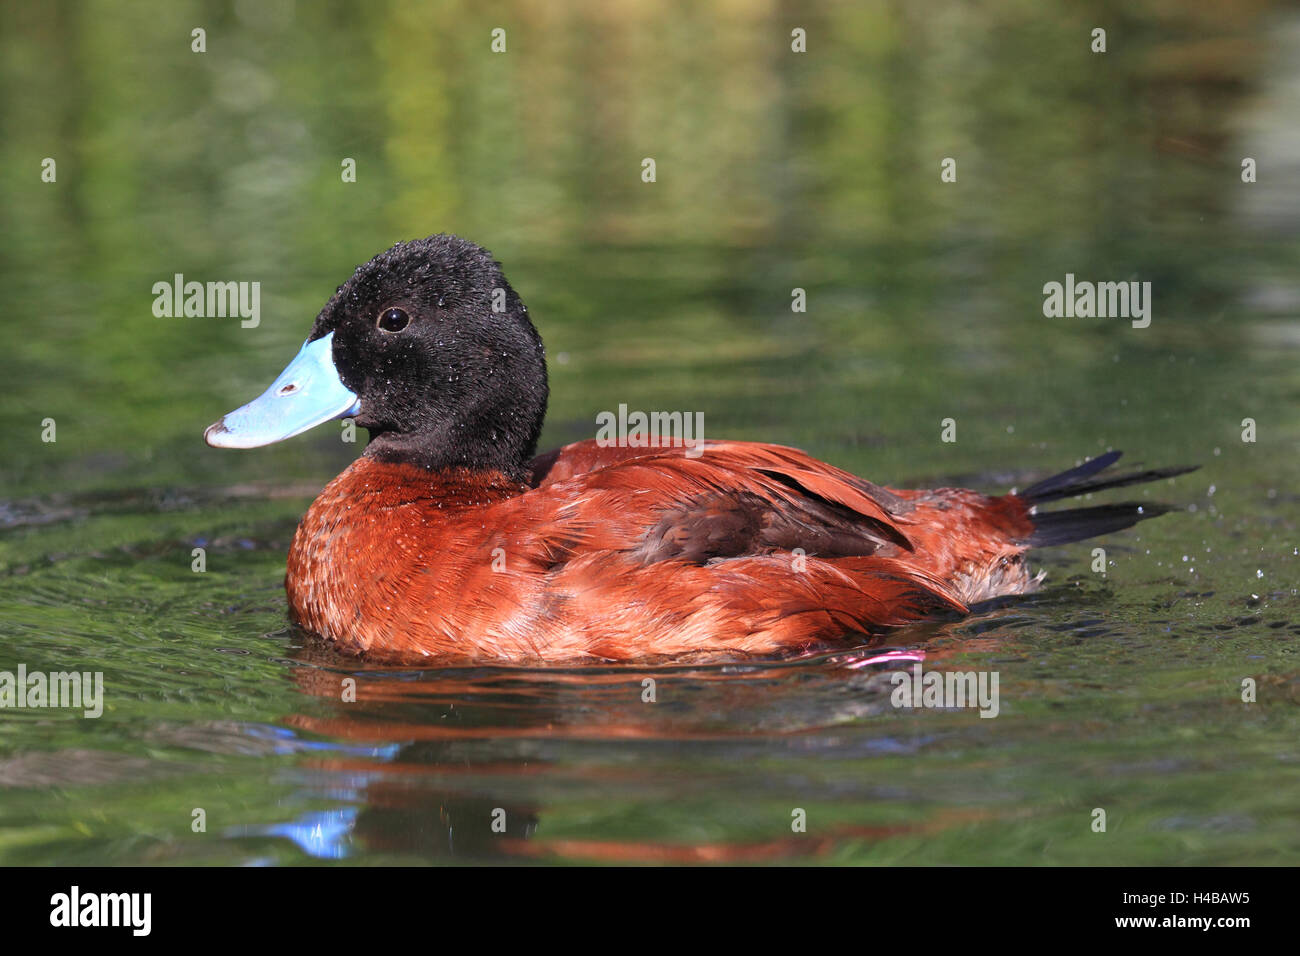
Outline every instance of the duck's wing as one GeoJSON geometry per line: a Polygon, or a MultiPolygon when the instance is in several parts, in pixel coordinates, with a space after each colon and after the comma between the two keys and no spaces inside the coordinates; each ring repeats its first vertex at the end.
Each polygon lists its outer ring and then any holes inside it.
{"type": "Polygon", "coordinates": [[[602,527],[591,529],[591,544],[631,552],[644,565],[672,559],[694,563],[798,549],[821,558],[907,554],[913,547],[899,520],[912,506],[891,493],[793,449],[757,443],[711,442],[699,449],[602,447],[593,442],[584,442],[554,451],[536,469],[536,494],[553,500],[582,502],[582,513],[598,516],[602,527]]]}
{"type": "MultiPolygon", "coordinates": [[[[774,444],[733,441],[708,441],[691,448],[676,444],[670,447],[648,448],[602,445],[593,439],[568,445],[539,456],[530,463],[533,486],[539,488],[608,469],[637,465],[636,475],[642,475],[641,467],[666,469],[656,485],[662,488],[664,481],[680,477],[687,488],[701,483],[757,493],[773,504],[805,503],[835,506],[879,524],[882,533],[905,551],[912,548],[899,524],[906,521],[914,506],[910,501],[880,486],[818,460],[800,450],[774,444]],[[696,462],[684,471],[667,461],[696,462]],[[772,486],[773,482],[785,487],[785,492],[772,486]]],[[[723,510],[732,514],[737,509],[727,506],[723,510]]],[[[721,503],[715,498],[711,499],[715,508],[721,503]]]]}

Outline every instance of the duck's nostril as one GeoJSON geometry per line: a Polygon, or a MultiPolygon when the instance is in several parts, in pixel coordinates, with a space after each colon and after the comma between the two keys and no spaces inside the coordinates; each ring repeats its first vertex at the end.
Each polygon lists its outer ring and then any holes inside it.
{"type": "Polygon", "coordinates": [[[297,390],[298,387],[296,383],[289,383],[281,387],[276,391],[277,396],[282,396],[287,395],[297,390]]]}

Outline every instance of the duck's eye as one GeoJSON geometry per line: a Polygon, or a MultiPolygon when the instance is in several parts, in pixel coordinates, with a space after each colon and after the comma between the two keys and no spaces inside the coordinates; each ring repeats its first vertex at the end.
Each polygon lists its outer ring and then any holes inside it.
{"type": "Polygon", "coordinates": [[[379,316],[377,324],[382,331],[393,333],[402,331],[409,324],[409,316],[407,312],[398,308],[390,308],[379,316]]]}

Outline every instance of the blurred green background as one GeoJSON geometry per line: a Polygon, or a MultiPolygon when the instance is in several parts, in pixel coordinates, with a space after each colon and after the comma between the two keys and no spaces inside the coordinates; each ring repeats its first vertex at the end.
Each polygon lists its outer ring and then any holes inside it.
{"type": "Polygon", "coordinates": [[[1089,2],[342,3],[4,3],[0,74],[0,668],[104,670],[109,709],[95,722],[63,712],[0,712],[0,860],[20,863],[494,859],[1031,863],[1295,863],[1300,856],[1297,480],[1300,476],[1300,7],[1270,0],[1089,2]],[[281,583],[287,540],[313,494],[358,452],[330,426],[256,453],[217,452],[201,443],[205,425],[262,391],[298,348],[319,308],[354,267],[394,242],[447,231],[494,251],[547,341],[553,398],[543,446],[592,437],[597,412],[618,407],[702,410],[708,435],[789,443],[881,483],[955,482],[1000,491],[1113,447],[1149,464],[1202,463],[1202,472],[1141,492],[1188,509],[1107,541],[1108,575],[1090,572],[1090,545],[1044,554],[1050,585],[1034,598],[891,639],[945,665],[1001,671],[1002,716],[892,710],[879,668],[850,669],[840,657],[769,667],[662,672],[659,705],[640,704],[640,672],[382,671],[327,657],[287,627],[281,583]],[[1065,277],[1152,282],[1153,322],[1044,318],[1042,285],[1065,277]],[[259,281],[262,321],[154,317],[152,286],[178,273],[193,281],[259,281]],[[355,706],[337,701],[338,676],[358,672],[367,691],[355,706]],[[487,831],[489,810],[510,808],[508,840],[487,831]],[[790,807],[810,809],[809,834],[790,834],[790,807]],[[1112,814],[1108,835],[1088,830],[1095,806],[1112,814]],[[1259,680],[1259,703],[1240,703],[1245,676],[1259,680]],[[208,548],[208,572],[190,571],[192,547],[208,548]],[[208,832],[191,832],[192,808],[208,810],[208,832]],[[807,313],[790,311],[792,288],[807,290],[807,313]],[[1242,158],[1257,161],[1258,182],[1242,183],[1242,158]],[[943,418],[957,421],[957,442],[939,441],[943,418]],[[807,53],[791,52],[793,28],[807,30],[807,53]],[[956,159],[957,182],[940,182],[943,158],[956,159]],[[41,182],[43,158],[57,161],[57,182],[41,182]],[[643,158],[656,159],[657,182],[641,181],[643,158]],[[193,28],[206,30],[206,53],[191,52],[193,28]],[[57,442],[41,441],[43,419],[57,421],[57,442]]]}

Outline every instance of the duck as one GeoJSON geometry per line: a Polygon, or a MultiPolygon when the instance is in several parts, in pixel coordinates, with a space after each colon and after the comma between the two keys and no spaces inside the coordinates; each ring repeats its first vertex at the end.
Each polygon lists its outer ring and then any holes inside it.
{"type": "Polygon", "coordinates": [[[897,489],[873,483],[791,447],[760,442],[586,439],[537,455],[549,394],[544,345],[525,306],[488,250],[455,235],[442,234],[396,244],[358,268],[321,309],[301,350],[262,395],[207,427],[204,440],[213,448],[254,448],[289,439],[327,421],[350,418],[370,435],[362,454],[326,486],[301,518],[288,552],[285,585],[291,621],[349,656],[456,664],[559,665],[780,658],[874,641],[900,627],[968,614],[973,605],[1037,590],[1045,576],[1029,568],[1028,552],[1116,532],[1171,509],[1165,505],[1133,502],[1039,511],[1044,503],[1183,474],[1187,466],[1109,473],[1121,453],[1110,451],[1012,494],[988,495],[964,488],[897,489]]]}

